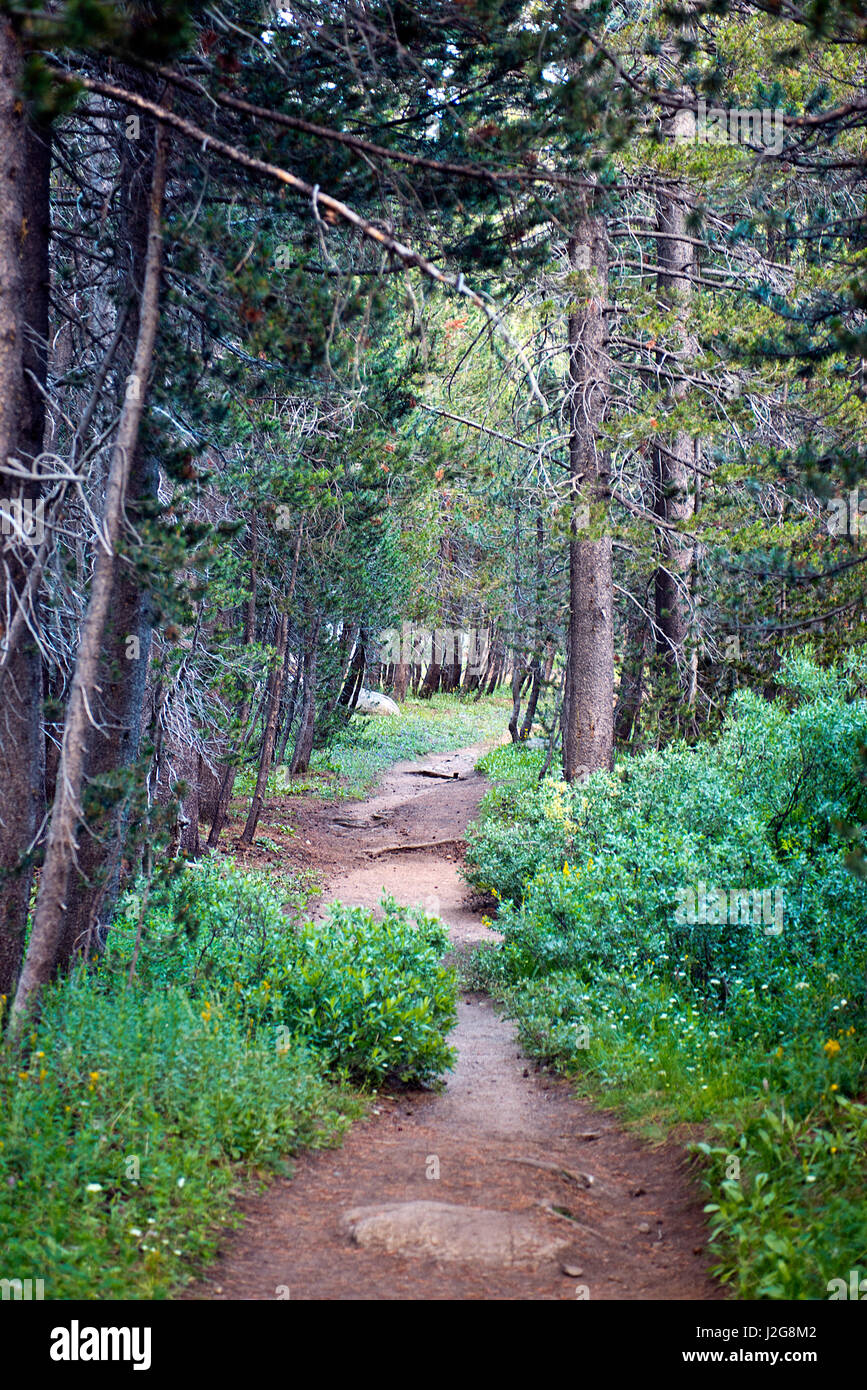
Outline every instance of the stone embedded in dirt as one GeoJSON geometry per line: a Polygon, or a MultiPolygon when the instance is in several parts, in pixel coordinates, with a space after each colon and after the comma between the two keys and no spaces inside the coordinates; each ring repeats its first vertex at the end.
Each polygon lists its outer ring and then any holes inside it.
{"type": "Polygon", "coordinates": [[[583,1273],[583,1268],[577,1265],[564,1263],[561,1266],[562,1273],[571,1278],[579,1278],[583,1273]]]}
{"type": "Polygon", "coordinates": [[[651,1229],[650,1225],[646,1222],[641,1222],[638,1227],[638,1231],[643,1234],[649,1233],[651,1229]]]}
{"type": "Polygon", "coordinates": [[[356,1208],[345,1212],[340,1228],[356,1244],[366,1249],[412,1257],[468,1262],[500,1267],[535,1266],[543,1260],[555,1258],[572,1237],[546,1230],[528,1218],[515,1213],[420,1200],[402,1203],[356,1208]]]}

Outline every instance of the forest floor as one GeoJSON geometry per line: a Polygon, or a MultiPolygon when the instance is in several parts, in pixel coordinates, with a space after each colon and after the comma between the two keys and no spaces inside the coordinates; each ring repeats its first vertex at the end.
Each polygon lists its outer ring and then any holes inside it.
{"type": "MultiPolygon", "coordinates": [[[[522,1056],[511,1025],[484,995],[465,993],[459,1003],[459,1023],[452,1036],[459,1058],[443,1092],[387,1089],[378,1094],[366,1118],[353,1127],[341,1149],[302,1153],[292,1176],[241,1202],[244,1225],[226,1238],[220,1258],[182,1298],[213,1300],[323,1299],[708,1300],[725,1296],[710,1279],[701,1196],[690,1175],[681,1145],[652,1146],[624,1132],[613,1115],[578,1099],[569,1085],[522,1056]]],[[[286,844],[287,855],[326,872],[324,898],[376,908],[384,890],[406,905],[418,904],[447,923],[456,951],[496,935],[484,925],[459,871],[465,830],[486,787],[474,765],[484,745],[392,766],[373,796],[362,802],[297,802],[291,808],[295,832],[286,844]],[[374,854],[385,847],[433,842],[433,848],[374,854]]],[[[277,798],[266,811],[286,818],[286,803],[277,798]]]]}

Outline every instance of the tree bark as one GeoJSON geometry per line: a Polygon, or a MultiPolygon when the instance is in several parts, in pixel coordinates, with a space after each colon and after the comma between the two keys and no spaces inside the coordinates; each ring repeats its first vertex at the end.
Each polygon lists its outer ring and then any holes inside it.
{"type": "Polygon", "coordinates": [[[393,697],[396,703],[400,705],[405,701],[409,681],[410,671],[409,665],[406,660],[402,659],[395,665],[393,692],[393,697]]]}
{"type": "Polygon", "coordinates": [[[619,746],[627,744],[632,740],[638,727],[643,696],[643,677],[649,642],[649,625],[647,617],[634,603],[630,603],[627,621],[627,628],[614,723],[615,740],[619,746]]]}
{"type": "Polygon", "coordinates": [[[438,692],[441,684],[443,651],[444,643],[438,639],[438,633],[435,628],[431,633],[431,659],[419,693],[420,698],[429,698],[438,692]]]}
{"type": "Polygon", "coordinates": [[[363,630],[359,629],[358,635],[347,675],[339,699],[339,703],[347,708],[350,714],[355,708],[363,682],[366,665],[366,650],[363,630]]]}
{"type": "Polygon", "coordinates": [[[541,662],[539,656],[534,656],[531,665],[531,685],[524,720],[519,735],[519,740],[524,741],[529,738],[535,716],[541,689],[541,662]]]}
{"type": "Polygon", "coordinates": [[[200,823],[202,777],[203,761],[201,755],[190,749],[186,761],[185,774],[182,778],[185,788],[181,806],[178,847],[182,854],[191,859],[197,859],[201,852],[199,831],[200,823]]]}
{"type": "Polygon", "coordinates": [[[569,548],[570,588],[566,688],[564,703],[563,750],[564,777],[568,782],[600,768],[613,766],[613,704],[614,664],[612,547],[607,529],[609,488],[608,463],[597,442],[608,393],[607,324],[608,246],[604,218],[584,206],[569,247],[574,280],[573,301],[578,304],[569,317],[569,354],[570,470],[573,495],[573,510],[569,548]],[[582,538],[589,506],[592,527],[603,529],[599,539],[582,538]]]}
{"type": "MultiPolygon", "coordinates": [[[[103,640],[93,726],[89,729],[85,769],[86,791],[82,800],[84,818],[56,967],[66,969],[75,953],[87,955],[104,944],[108,920],[117,897],[121,859],[131,818],[131,808],[141,776],[135,770],[140,751],[142,716],[154,621],[154,607],[149,590],[130,555],[120,546],[114,567],[111,595],[103,640]]],[[[129,381],[139,328],[139,310],[147,266],[150,192],[154,175],[157,135],[155,122],[144,122],[137,142],[121,136],[120,205],[118,259],[124,267],[130,307],[125,319],[125,349],[120,357],[123,379],[129,381]]],[[[134,533],[139,530],[156,503],[159,477],[156,456],[139,441],[134,451],[124,494],[124,512],[134,533]]],[[[198,853],[198,815],[195,830],[183,843],[189,853],[194,839],[198,853]]]]}
{"type": "Polygon", "coordinates": [[[496,647],[492,655],[492,663],[490,669],[490,678],[487,684],[485,694],[492,695],[501,681],[505,659],[499,634],[496,639],[496,647]]]}
{"type": "Polygon", "coordinates": [[[289,624],[288,613],[282,613],[279,624],[277,647],[277,659],[272,673],[270,694],[256,786],[245,826],[239,844],[246,846],[251,846],[264,802],[268,778],[272,762],[286,671],[285,660],[288,640],[289,624]]]}
{"type": "Polygon", "coordinates": [[[278,764],[284,765],[286,758],[286,750],[292,727],[300,684],[302,667],[302,663],[300,659],[295,658],[295,668],[291,691],[288,698],[284,725],[277,757],[278,764]]]}
{"type": "MultiPolygon", "coordinates": [[[[44,447],[45,407],[39,387],[45,385],[47,373],[50,211],[50,131],[29,121],[18,91],[25,59],[10,21],[0,16],[0,468],[13,458],[30,469],[44,447]]],[[[0,549],[4,570],[0,616],[0,653],[8,663],[0,721],[0,993],[11,995],[16,985],[23,952],[37,841],[44,814],[44,740],[42,720],[42,662],[38,646],[28,629],[18,624],[21,636],[6,646],[20,603],[33,610],[25,593],[32,555],[14,536],[0,536],[0,549]]],[[[14,482],[8,474],[0,474],[0,505],[4,514],[25,520],[28,506],[39,506],[39,482],[14,482]]]]}
{"type": "Polygon", "coordinates": [[[90,718],[113,587],[117,547],[121,531],[124,496],[136,450],[147,382],[152,365],[159,313],[159,293],[162,257],[162,232],[161,219],[165,182],[167,136],[163,129],[159,132],[150,194],[147,261],[141,301],[139,329],[132,372],[137,389],[127,391],[112,452],[89,601],[82,627],[65,721],[55,799],[47,839],[46,852],[30,938],[11,1013],[10,1026],[17,1033],[55,967],[62,932],[81,816],[81,798],[90,718]]]}
{"type": "Polygon", "coordinates": [[[511,738],[514,743],[519,742],[520,738],[519,725],[521,701],[521,693],[525,668],[522,663],[516,657],[513,669],[511,685],[512,701],[512,709],[508,727],[511,738]]]}
{"type": "Polygon", "coordinates": [[[530,664],[530,687],[527,706],[523,723],[520,732],[520,740],[524,741],[529,738],[535,717],[542,686],[542,656],[544,648],[544,617],[543,613],[544,575],[544,549],[545,535],[543,518],[541,512],[536,516],[536,552],[535,575],[535,648],[530,664]]]}
{"type": "MultiPolygon", "coordinates": [[[[679,689],[686,695],[690,684],[686,647],[690,626],[689,587],[693,555],[690,540],[667,528],[660,528],[660,560],[655,579],[656,646],[665,668],[677,681],[679,689]]],[[[659,194],[657,202],[657,228],[666,235],[657,239],[657,293],[660,304],[676,313],[677,350],[674,360],[680,366],[697,352],[697,345],[688,328],[688,317],[693,291],[695,252],[687,230],[687,206],[682,195],[666,191],[659,194]]],[[[694,496],[690,488],[694,477],[695,445],[691,433],[679,429],[653,449],[654,492],[654,512],[670,525],[688,521],[694,512],[694,496]]],[[[690,392],[688,381],[677,380],[666,391],[674,406],[690,392]]],[[[691,114],[684,111],[670,123],[672,135],[677,136],[679,119],[691,127],[691,114]]],[[[672,362],[670,349],[659,355],[672,362]]]]}
{"type": "Polygon", "coordinates": [[[318,640],[321,619],[318,614],[309,633],[304,655],[304,698],[299,729],[290,770],[293,775],[308,771],[313,749],[315,726],[315,707],[317,672],[318,640]]]}
{"type": "Polygon", "coordinates": [[[352,663],[361,629],[360,624],[356,623],[345,623],[338,644],[338,670],[332,693],[328,700],[325,711],[326,715],[332,714],[339,704],[352,668],[352,663]]]}
{"type": "MultiPolygon", "coordinates": [[[[237,771],[235,760],[243,744],[246,723],[249,715],[251,701],[249,697],[244,701],[238,716],[239,732],[229,753],[229,757],[223,772],[217,804],[207,842],[207,848],[216,848],[227,817],[237,771]]],[[[255,638],[257,585],[258,532],[254,513],[251,525],[251,558],[250,591],[245,608],[243,644],[247,648],[255,638]]]]}

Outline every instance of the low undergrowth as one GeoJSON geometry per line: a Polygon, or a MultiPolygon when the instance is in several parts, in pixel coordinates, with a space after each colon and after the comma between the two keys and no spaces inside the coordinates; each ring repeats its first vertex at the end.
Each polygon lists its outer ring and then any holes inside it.
{"type": "Polygon", "coordinates": [[[0,1078],[0,1226],[3,1232],[3,1272],[6,1277],[43,1279],[46,1299],[161,1299],[214,1256],[221,1229],[233,1222],[234,1201],[246,1182],[258,1174],[286,1171],[286,1157],[300,1148],[335,1144],[362,1107],[360,1100],[327,1080],[317,1055],[297,1044],[277,1055],[271,1037],[252,1033],[240,1018],[207,1011],[178,987],[116,989],[104,978],[87,974],[50,991],[24,1054],[13,1060],[4,1055],[0,1078]]]}

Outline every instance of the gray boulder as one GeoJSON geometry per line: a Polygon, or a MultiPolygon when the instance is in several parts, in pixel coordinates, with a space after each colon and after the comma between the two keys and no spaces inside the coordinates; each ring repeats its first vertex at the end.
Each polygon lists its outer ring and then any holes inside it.
{"type": "Polygon", "coordinates": [[[359,693],[358,699],[354,712],[371,715],[400,716],[401,712],[399,706],[389,697],[379,692],[375,692],[362,688],[359,693]]]}

